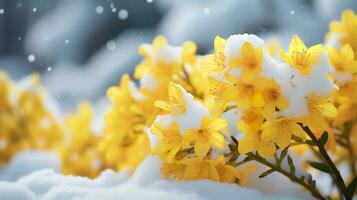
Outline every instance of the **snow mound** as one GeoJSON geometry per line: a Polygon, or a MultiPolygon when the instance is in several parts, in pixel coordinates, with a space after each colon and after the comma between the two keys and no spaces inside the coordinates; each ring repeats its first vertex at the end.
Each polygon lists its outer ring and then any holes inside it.
{"type": "Polygon", "coordinates": [[[87,199],[85,200],[103,199],[107,200],[116,199],[169,199],[174,200],[178,199],[182,200],[225,199],[230,198],[271,200],[274,199],[296,199],[296,198],[272,196],[251,189],[243,188],[233,185],[221,184],[208,181],[183,182],[163,180],[160,177],[159,165],[160,163],[159,159],[155,157],[148,157],[138,168],[132,177],[129,178],[128,171],[124,171],[117,173],[110,170],[105,170],[97,179],[90,179],[82,177],[70,176],[62,175],[48,169],[38,171],[23,177],[15,182],[0,182],[0,195],[7,200],[32,200],[36,199],[45,200],[58,200],[63,199],[70,200],[87,199]]]}

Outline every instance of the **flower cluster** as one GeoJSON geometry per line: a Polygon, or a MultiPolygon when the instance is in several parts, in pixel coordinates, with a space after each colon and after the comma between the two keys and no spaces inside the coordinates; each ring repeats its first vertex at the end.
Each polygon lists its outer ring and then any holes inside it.
{"type": "MultiPolygon", "coordinates": [[[[156,37],[151,44],[144,44],[138,49],[144,60],[135,68],[133,79],[126,73],[117,85],[108,89],[107,94],[112,106],[106,114],[104,120],[104,130],[100,133],[95,133],[91,127],[93,115],[92,108],[86,102],[80,105],[77,113],[67,116],[64,128],[64,141],[59,148],[64,173],[96,177],[103,169],[110,168],[117,170],[128,169],[135,170],[136,166],[148,155],[157,156],[161,159],[162,178],[177,180],[195,180],[206,179],[226,183],[244,184],[249,168],[245,164],[253,160],[270,168],[259,176],[266,176],[275,171],[282,174],[311,192],[316,198],[325,199],[325,195],[320,192],[308,171],[312,168],[329,174],[340,194],[345,199],[351,199],[357,186],[356,171],[357,138],[357,17],[352,11],[348,10],[342,14],[341,21],[331,23],[325,45],[319,44],[309,47],[296,35],[292,37],[287,51],[282,50],[276,42],[267,43],[257,36],[250,34],[232,35],[226,39],[217,36],[214,40],[214,52],[207,55],[196,55],[196,44],[187,41],[181,46],[171,46],[163,36],[156,37]],[[315,158],[307,163],[306,174],[300,176],[295,173],[296,168],[290,155],[290,146],[294,151],[313,152],[315,158]],[[337,166],[343,161],[348,161],[350,168],[350,179],[344,181],[337,166]],[[283,161],[287,163],[289,170],[281,166],[283,161]]],[[[62,138],[61,130],[51,113],[47,111],[35,75],[32,86],[17,91],[15,97],[10,92],[15,85],[2,73],[0,79],[0,124],[2,128],[0,132],[0,163],[8,161],[14,153],[26,147],[37,148],[51,148],[62,138]]],[[[336,194],[327,194],[334,198],[336,194]]]]}
{"type": "Polygon", "coordinates": [[[0,164],[5,164],[17,153],[26,149],[42,149],[44,150],[56,147],[62,141],[62,131],[57,119],[48,103],[49,103],[49,98],[40,83],[39,75],[35,74],[22,80],[16,85],[4,72],[0,72],[0,154],[0,164]]]}

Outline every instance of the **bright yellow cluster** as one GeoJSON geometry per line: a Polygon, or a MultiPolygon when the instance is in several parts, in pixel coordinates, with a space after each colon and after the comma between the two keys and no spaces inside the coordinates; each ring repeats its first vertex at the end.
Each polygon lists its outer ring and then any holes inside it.
{"type": "Polygon", "coordinates": [[[342,14],[341,21],[335,21],[330,24],[330,31],[327,38],[329,40],[332,34],[338,34],[341,36],[338,45],[328,47],[329,56],[331,64],[333,67],[333,71],[334,79],[339,89],[335,91],[333,98],[334,102],[338,109],[338,115],[332,120],[331,125],[335,131],[334,133],[338,139],[337,141],[340,145],[339,151],[345,159],[350,160],[351,168],[356,176],[356,167],[354,163],[357,158],[357,125],[356,121],[357,117],[357,44],[357,16],[352,10],[347,10],[342,14]]]}
{"type": "Polygon", "coordinates": [[[29,149],[42,149],[44,150],[53,148],[61,142],[62,138],[62,130],[55,117],[45,105],[45,101],[46,95],[41,86],[39,76],[35,74],[23,81],[22,85],[14,83],[4,72],[0,72],[0,154],[0,164],[5,164],[18,152],[29,149]]]}
{"type": "MultiPolygon", "coordinates": [[[[351,166],[352,175],[356,176],[357,134],[357,16],[350,10],[343,12],[341,22],[331,22],[326,48],[320,44],[309,47],[296,35],[292,38],[287,52],[281,50],[275,43],[268,45],[257,36],[245,34],[233,35],[226,39],[217,36],[214,40],[214,53],[202,56],[196,55],[196,44],[187,41],[181,46],[171,46],[163,36],[156,37],[151,44],[140,45],[139,52],[143,57],[142,62],[136,67],[133,80],[126,73],[117,85],[107,89],[107,95],[112,105],[104,117],[104,127],[102,132],[96,133],[92,130],[93,114],[91,106],[86,103],[80,104],[77,113],[67,116],[64,130],[64,142],[59,148],[62,160],[63,173],[95,177],[104,169],[111,168],[116,170],[129,169],[134,170],[147,155],[158,156],[161,161],[162,178],[178,180],[192,180],[205,179],[227,183],[245,183],[245,170],[239,167],[252,159],[271,168],[262,177],[274,171],[280,172],[309,190],[315,197],[324,198],[316,189],[313,180],[295,177],[295,168],[289,155],[287,161],[291,172],[279,167],[286,154],[277,152],[278,148],[286,152],[290,146],[304,146],[303,151],[312,150],[321,162],[310,166],[330,174],[337,180],[339,176],[326,150],[341,160],[348,160],[351,166]],[[275,159],[276,163],[270,163],[268,159],[275,159]],[[337,38],[337,44],[329,41],[337,38]],[[235,129],[228,125],[233,121],[235,129]]],[[[16,86],[4,74],[0,74],[0,163],[6,162],[18,151],[28,148],[49,149],[62,139],[61,129],[43,103],[43,96],[38,88],[38,77],[34,76],[32,89],[12,89],[16,86]]],[[[340,180],[336,185],[343,191],[343,185],[340,180]]],[[[352,195],[344,193],[346,199],[352,195]]]]}
{"type": "Polygon", "coordinates": [[[62,161],[62,172],[65,174],[72,174],[89,177],[93,178],[99,175],[102,170],[105,169],[98,151],[97,148],[99,136],[92,130],[93,116],[93,112],[90,104],[84,102],[79,105],[77,113],[71,114],[66,117],[66,126],[68,129],[65,135],[64,141],[63,145],[59,149],[62,161]]]}

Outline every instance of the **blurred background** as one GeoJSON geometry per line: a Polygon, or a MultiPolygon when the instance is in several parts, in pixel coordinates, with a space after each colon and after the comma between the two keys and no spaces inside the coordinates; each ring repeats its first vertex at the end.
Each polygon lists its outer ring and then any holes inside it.
{"type": "Polygon", "coordinates": [[[282,46],[286,47],[292,35],[297,33],[308,44],[323,43],[325,34],[328,30],[328,24],[331,20],[339,19],[342,10],[347,9],[357,10],[357,0],[198,0],[58,0],[54,1],[44,0],[0,0],[0,69],[6,70],[15,80],[33,72],[40,72],[45,86],[64,111],[73,110],[80,100],[88,100],[94,103],[100,102],[105,94],[106,88],[117,83],[121,75],[126,72],[131,73],[141,59],[137,52],[138,45],[144,42],[150,43],[155,35],[162,34],[167,37],[170,43],[174,45],[179,45],[186,40],[191,40],[197,43],[200,53],[206,53],[212,50],[213,40],[216,35],[227,37],[232,34],[241,33],[254,33],[265,39],[278,38],[282,46]]]}

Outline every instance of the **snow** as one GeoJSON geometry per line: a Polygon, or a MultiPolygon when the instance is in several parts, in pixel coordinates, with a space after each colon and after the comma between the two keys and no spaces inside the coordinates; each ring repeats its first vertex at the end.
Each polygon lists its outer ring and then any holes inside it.
{"type": "Polygon", "coordinates": [[[337,33],[331,33],[327,38],[327,40],[326,40],[324,45],[327,46],[333,47],[337,49],[341,48],[342,46],[340,42],[341,37],[342,39],[343,34],[337,33]]]}
{"type": "Polygon", "coordinates": [[[32,54],[31,53],[28,57],[28,61],[30,62],[34,62],[35,60],[35,56],[32,54]]]}
{"type": "Polygon", "coordinates": [[[129,14],[127,10],[123,9],[121,9],[120,11],[119,9],[118,15],[119,19],[123,20],[127,19],[129,14]]]}
{"type": "Polygon", "coordinates": [[[164,46],[159,49],[155,51],[153,46],[150,44],[143,44],[142,47],[148,52],[151,57],[153,57],[154,62],[162,61],[166,63],[171,63],[177,61],[181,58],[182,52],[183,50],[181,46],[174,46],[168,45],[164,46]]]}
{"type": "Polygon", "coordinates": [[[70,200],[85,199],[85,200],[104,199],[108,200],[115,199],[161,199],[184,200],[205,199],[209,200],[226,198],[257,199],[267,200],[280,199],[285,199],[292,200],[298,198],[279,196],[275,196],[262,193],[252,189],[243,188],[238,186],[222,184],[203,180],[193,182],[189,181],[185,182],[162,180],[160,176],[160,162],[158,157],[148,157],[137,169],[133,176],[129,177],[129,171],[123,171],[119,173],[108,170],[104,171],[97,179],[91,179],[74,176],[65,176],[48,169],[37,171],[22,177],[18,180],[13,182],[0,182],[0,194],[8,200],[55,200],[66,199],[70,200]]]}
{"type": "Polygon", "coordinates": [[[327,53],[324,50],[321,54],[319,63],[312,67],[311,74],[308,76],[301,75],[298,71],[288,66],[284,67],[289,69],[287,73],[284,73],[286,77],[290,77],[288,83],[280,83],[284,94],[289,98],[290,102],[289,107],[285,110],[281,112],[281,116],[296,117],[303,116],[308,114],[307,106],[308,105],[300,102],[305,102],[307,96],[313,93],[317,95],[326,96],[331,96],[332,92],[336,87],[330,79],[326,76],[331,66],[328,59],[327,53]]]}
{"type": "Polygon", "coordinates": [[[59,158],[57,154],[53,152],[28,151],[23,151],[23,152],[16,154],[8,165],[9,166],[4,166],[0,167],[0,181],[14,181],[23,176],[37,170],[46,169],[52,169],[57,172],[61,171],[60,170],[60,162],[59,158]]]}
{"type": "Polygon", "coordinates": [[[224,53],[226,57],[226,65],[228,65],[231,60],[235,58],[239,57],[241,48],[244,43],[247,42],[251,43],[251,45],[255,48],[261,47],[264,45],[264,41],[255,35],[253,34],[240,34],[236,35],[232,35],[227,39],[225,48],[224,53]]]}
{"type": "Polygon", "coordinates": [[[186,111],[184,113],[176,115],[169,114],[165,115],[158,115],[156,118],[154,123],[156,122],[162,125],[164,129],[165,128],[168,128],[171,124],[172,122],[176,122],[179,127],[181,133],[182,133],[189,129],[193,129],[198,128],[200,127],[203,116],[208,115],[209,113],[207,109],[201,102],[194,100],[192,95],[184,90],[181,86],[179,86],[183,92],[183,96],[186,107],[186,111]]]}
{"type": "Polygon", "coordinates": [[[155,79],[151,74],[145,74],[140,80],[140,84],[141,88],[145,88],[151,90],[155,90],[159,84],[160,83],[156,80],[155,79]]]}

